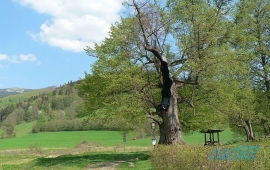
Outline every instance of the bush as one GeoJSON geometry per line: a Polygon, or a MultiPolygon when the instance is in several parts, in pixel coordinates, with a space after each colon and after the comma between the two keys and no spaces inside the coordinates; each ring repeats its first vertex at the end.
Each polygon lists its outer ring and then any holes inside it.
{"type": "Polygon", "coordinates": [[[89,121],[85,123],[82,119],[73,119],[71,120],[60,120],[42,121],[44,122],[38,121],[32,128],[32,133],[45,132],[67,131],[74,131],[93,130],[111,130],[116,131],[121,130],[121,127],[118,126],[118,124],[110,125],[103,125],[105,124],[101,121],[95,120],[89,121]]]}
{"type": "Polygon", "coordinates": [[[32,144],[34,145],[30,145],[28,148],[28,152],[30,152],[32,154],[43,154],[43,151],[40,145],[38,144],[32,144]]]}
{"type": "Polygon", "coordinates": [[[45,132],[65,131],[74,131],[83,130],[83,127],[82,120],[78,119],[73,119],[75,120],[57,120],[49,121],[45,123],[38,123],[32,127],[32,132],[34,133],[43,132],[47,131],[45,132]]]}
{"type": "Polygon", "coordinates": [[[219,146],[215,147],[205,146],[159,146],[155,150],[151,152],[151,160],[152,164],[155,169],[164,169],[171,170],[169,169],[175,170],[179,169],[184,170],[182,169],[190,170],[188,169],[197,170],[205,169],[210,170],[236,170],[243,169],[241,170],[252,169],[256,169],[263,170],[270,169],[270,166],[268,161],[270,157],[269,151],[269,147],[262,146],[258,151],[255,156],[256,160],[231,160],[233,159],[225,160],[211,160],[210,157],[214,149],[220,150],[223,148],[229,149],[233,149],[237,146],[219,146]]]}
{"type": "Polygon", "coordinates": [[[5,123],[3,126],[3,128],[5,132],[6,133],[2,133],[1,137],[2,139],[5,138],[9,138],[16,137],[16,133],[14,131],[14,125],[10,123],[5,123]]]}

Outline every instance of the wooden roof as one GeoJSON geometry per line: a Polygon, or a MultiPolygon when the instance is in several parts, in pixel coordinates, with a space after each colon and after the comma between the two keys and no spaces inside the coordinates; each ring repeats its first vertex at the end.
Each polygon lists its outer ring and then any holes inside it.
{"type": "Polygon", "coordinates": [[[215,133],[225,131],[223,130],[212,129],[209,129],[200,131],[202,133],[215,133]]]}

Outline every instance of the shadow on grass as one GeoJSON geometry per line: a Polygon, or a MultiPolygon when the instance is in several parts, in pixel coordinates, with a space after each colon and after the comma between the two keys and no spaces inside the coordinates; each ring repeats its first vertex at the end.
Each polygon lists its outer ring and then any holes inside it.
{"type": "Polygon", "coordinates": [[[92,164],[103,162],[124,161],[130,161],[134,159],[144,160],[148,160],[149,158],[149,153],[147,152],[134,152],[132,153],[86,153],[82,155],[63,155],[58,157],[52,158],[37,158],[35,162],[35,166],[40,167],[64,166],[71,167],[75,167],[82,168],[92,164]]]}

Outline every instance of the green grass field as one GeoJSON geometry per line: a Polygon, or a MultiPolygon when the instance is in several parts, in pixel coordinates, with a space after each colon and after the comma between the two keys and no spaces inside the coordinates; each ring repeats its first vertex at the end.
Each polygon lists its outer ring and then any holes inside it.
{"type": "MultiPolygon", "coordinates": [[[[44,148],[72,148],[83,141],[87,141],[92,142],[98,144],[102,146],[109,147],[115,146],[123,144],[123,138],[121,133],[116,131],[74,131],[52,132],[44,132],[35,134],[31,134],[31,129],[34,123],[35,122],[24,123],[15,127],[16,138],[12,138],[0,139],[0,150],[7,149],[23,149],[27,148],[31,145],[37,144],[44,148]]],[[[148,146],[152,143],[150,138],[145,139],[133,140],[129,140],[126,142],[126,146],[148,146]]],[[[132,134],[128,134],[127,139],[133,138],[132,134]]]]}
{"type": "MultiPolygon", "coordinates": [[[[71,170],[84,169],[96,165],[112,166],[108,163],[114,163],[118,161],[123,161],[119,163],[118,169],[129,169],[131,166],[134,169],[146,169],[150,170],[152,168],[149,158],[149,151],[154,149],[151,145],[151,137],[134,140],[134,135],[131,133],[127,135],[127,140],[124,146],[122,134],[116,131],[86,131],[44,132],[35,134],[31,134],[31,129],[35,122],[30,122],[21,124],[15,127],[16,138],[0,139],[0,169],[73,169],[71,170]],[[90,145],[93,148],[89,148],[90,145]]],[[[198,132],[196,132],[190,135],[183,135],[187,145],[204,145],[204,135],[198,132]]],[[[226,130],[220,134],[221,145],[235,138],[234,137],[232,131],[226,130]]]]}
{"type": "MultiPolygon", "coordinates": [[[[35,134],[31,134],[31,129],[35,122],[28,122],[30,123],[25,123],[15,126],[16,138],[0,139],[0,150],[7,149],[23,149],[27,148],[31,145],[37,144],[44,148],[72,148],[81,142],[86,141],[93,142],[102,146],[109,147],[123,145],[123,138],[121,133],[116,131],[75,131],[53,132],[44,132],[35,134]]],[[[131,133],[127,135],[127,142],[124,144],[127,146],[135,146],[144,147],[151,146],[151,137],[145,138],[144,139],[130,140],[135,137],[131,133]]],[[[184,135],[184,138],[187,144],[204,144],[204,134],[196,132],[191,135],[184,135]]],[[[230,130],[226,130],[220,134],[221,144],[224,144],[233,139],[233,134],[230,130]]]]}

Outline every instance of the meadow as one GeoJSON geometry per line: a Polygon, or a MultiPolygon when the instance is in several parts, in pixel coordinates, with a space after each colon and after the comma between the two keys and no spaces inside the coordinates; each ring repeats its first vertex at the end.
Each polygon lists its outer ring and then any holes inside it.
{"type": "MultiPolygon", "coordinates": [[[[111,147],[121,145],[123,145],[123,140],[122,133],[117,131],[72,131],[54,132],[30,133],[31,129],[35,122],[31,122],[27,123],[24,123],[16,126],[15,128],[16,138],[8,138],[0,140],[0,150],[9,149],[25,149],[32,145],[39,145],[43,148],[72,148],[81,142],[86,141],[94,143],[101,146],[107,147],[111,147]]],[[[129,146],[147,147],[151,146],[151,137],[140,139],[134,140],[134,136],[133,133],[127,133],[127,141],[124,145],[129,146]]],[[[204,144],[204,138],[203,134],[198,132],[194,132],[193,134],[184,135],[184,138],[187,144],[204,144]]],[[[224,144],[234,139],[233,133],[229,130],[226,130],[220,134],[221,144],[224,144]]]]}
{"type": "MultiPolygon", "coordinates": [[[[99,168],[105,166],[110,167],[117,166],[117,169],[130,169],[130,168],[143,170],[144,169],[152,169],[151,163],[149,157],[149,152],[153,151],[153,146],[151,146],[151,137],[140,139],[134,139],[134,134],[132,133],[127,134],[127,140],[124,144],[121,132],[115,131],[75,131],[53,132],[44,132],[34,134],[30,133],[31,129],[35,122],[31,122],[18,125],[15,127],[16,137],[14,138],[0,139],[0,169],[75,169],[88,169],[99,168]]],[[[197,132],[192,134],[183,136],[188,145],[204,145],[204,138],[203,134],[197,132]]],[[[226,130],[220,134],[221,144],[225,144],[234,139],[233,132],[226,130]]]]}

